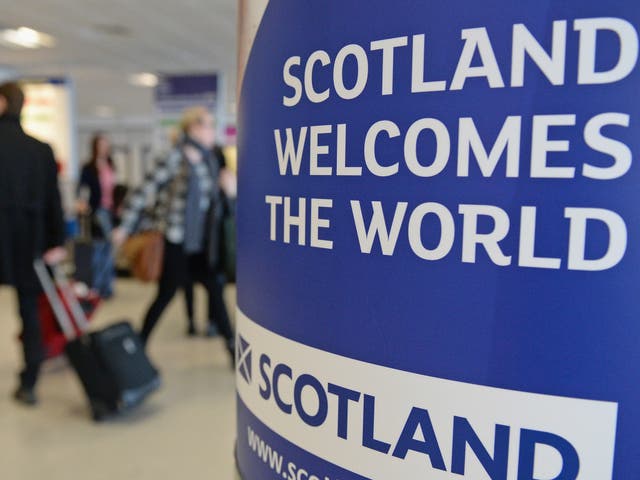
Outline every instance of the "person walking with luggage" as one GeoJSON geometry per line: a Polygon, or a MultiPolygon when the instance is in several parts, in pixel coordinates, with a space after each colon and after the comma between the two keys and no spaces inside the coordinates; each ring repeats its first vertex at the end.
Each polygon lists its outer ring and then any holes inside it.
{"type": "Polygon", "coordinates": [[[234,339],[223,297],[223,284],[217,280],[220,264],[221,233],[223,208],[218,180],[219,168],[212,158],[210,152],[215,140],[214,119],[205,107],[195,107],[185,111],[181,124],[182,137],[166,159],[149,174],[141,187],[131,194],[124,211],[121,226],[114,231],[113,238],[114,244],[121,245],[129,234],[133,232],[145,207],[155,199],[163,199],[160,209],[166,213],[159,219],[165,239],[164,262],[156,297],[148,311],[140,334],[142,341],[146,344],[159,319],[179,288],[184,287],[189,278],[202,284],[207,290],[209,301],[209,321],[216,324],[219,332],[226,339],[226,348],[234,359],[234,339]]]}
{"type": "MultiPolygon", "coordinates": [[[[234,173],[227,168],[225,155],[222,147],[216,144],[211,151],[212,157],[219,170],[219,184],[221,191],[221,199],[223,206],[223,222],[232,214],[232,210],[235,206],[235,201],[237,194],[237,179],[234,173]]],[[[197,335],[195,320],[194,301],[194,283],[192,279],[187,278],[183,287],[184,298],[185,302],[185,308],[187,315],[187,336],[192,337],[197,335]]],[[[235,280],[224,277],[229,274],[225,271],[229,261],[227,256],[232,254],[228,250],[226,232],[223,224],[219,262],[222,271],[217,275],[217,281],[221,282],[223,286],[228,282],[235,280]]],[[[203,335],[209,338],[217,337],[219,333],[216,324],[210,321],[203,335]]]]}
{"type": "Polygon", "coordinates": [[[64,220],[57,180],[57,168],[51,147],[27,135],[21,128],[20,116],[24,100],[23,92],[16,83],[6,83],[0,86],[0,285],[13,286],[17,293],[19,311],[22,322],[22,340],[25,366],[19,377],[19,385],[13,396],[21,404],[32,405],[37,403],[35,387],[44,354],[36,303],[41,290],[33,265],[35,260],[41,257],[49,264],[57,263],[64,259],[64,220]]]}
{"type": "Polygon", "coordinates": [[[89,217],[90,231],[92,242],[91,268],[93,280],[91,286],[103,298],[107,299],[113,297],[113,287],[115,275],[113,252],[110,240],[113,228],[114,212],[115,170],[111,154],[111,148],[108,138],[102,134],[95,134],[91,142],[91,158],[82,169],[78,189],[79,194],[78,205],[78,214],[89,217]]]}

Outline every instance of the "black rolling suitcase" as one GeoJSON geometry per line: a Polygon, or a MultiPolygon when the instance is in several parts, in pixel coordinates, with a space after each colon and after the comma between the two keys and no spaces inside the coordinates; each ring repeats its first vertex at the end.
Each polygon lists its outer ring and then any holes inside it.
{"type": "Polygon", "coordinates": [[[75,271],[73,276],[75,281],[83,283],[91,289],[94,285],[94,265],[95,245],[92,239],[91,215],[79,215],[78,220],[80,227],[80,234],[73,244],[73,255],[75,271]]]}
{"type": "Polygon", "coordinates": [[[113,269],[114,267],[109,244],[109,239],[103,235],[98,237],[96,227],[92,227],[92,217],[89,215],[80,215],[78,218],[80,226],[80,235],[74,240],[73,245],[74,272],[73,277],[76,282],[83,283],[92,289],[97,289],[96,280],[107,274],[109,269],[113,269]]]}
{"type": "Polygon", "coordinates": [[[36,271],[61,327],[68,341],[65,351],[68,359],[78,375],[89,401],[94,420],[98,421],[111,414],[117,414],[137,406],[151,393],[160,387],[160,375],[150,362],[137,335],[127,321],[116,323],[102,330],[88,333],[89,324],[66,279],[57,268],[53,268],[53,280],[43,261],[35,261],[36,271]],[[65,304],[69,307],[75,322],[69,317],[65,304]],[[75,325],[83,334],[77,337],[75,325]],[[64,296],[64,303],[58,294],[58,290],[64,296]]]}
{"type": "Polygon", "coordinates": [[[83,283],[90,288],[92,288],[94,284],[94,257],[95,245],[90,240],[83,239],[74,241],[73,248],[74,261],[75,267],[75,271],[73,276],[76,281],[83,283]]]}

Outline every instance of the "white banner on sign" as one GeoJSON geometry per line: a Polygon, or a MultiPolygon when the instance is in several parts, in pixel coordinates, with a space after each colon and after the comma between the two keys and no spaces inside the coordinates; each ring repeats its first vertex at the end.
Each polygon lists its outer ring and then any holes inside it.
{"type": "Polygon", "coordinates": [[[617,412],[617,404],[520,392],[434,378],[362,362],[318,350],[290,340],[266,330],[238,311],[238,358],[237,381],[240,398],[257,418],[276,433],[322,459],[374,480],[405,479],[416,478],[417,471],[434,480],[508,478],[555,478],[568,464],[577,462],[578,480],[612,479],[617,412]],[[486,469],[507,470],[507,476],[490,477],[486,469]],[[530,470],[531,477],[520,477],[523,469],[530,470]]]}

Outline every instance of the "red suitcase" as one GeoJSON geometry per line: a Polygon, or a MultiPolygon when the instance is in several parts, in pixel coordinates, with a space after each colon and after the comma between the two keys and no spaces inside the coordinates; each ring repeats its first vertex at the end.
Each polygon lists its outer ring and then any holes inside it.
{"type": "MultiPolygon", "coordinates": [[[[46,359],[54,358],[64,353],[67,340],[57,321],[52,307],[46,295],[44,293],[39,297],[38,310],[42,338],[46,359]]],[[[101,302],[101,297],[94,292],[88,291],[86,294],[80,295],[71,287],[72,292],[85,314],[86,318],[90,320],[101,302]]],[[[70,317],[75,319],[76,316],[73,310],[65,300],[65,295],[60,295],[64,307],[70,317]]],[[[74,327],[78,336],[81,333],[77,326],[77,322],[74,322],[74,327]]]]}

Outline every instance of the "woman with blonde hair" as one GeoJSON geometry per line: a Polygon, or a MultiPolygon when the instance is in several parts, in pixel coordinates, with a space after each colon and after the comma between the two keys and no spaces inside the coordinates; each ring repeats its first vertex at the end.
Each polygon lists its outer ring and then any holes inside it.
{"type": "Polygon", "coordinates": [[[159,319],[179,288],[183,287],[189,278],[202,284],[207,289],[209,300],[209,322],[215,323],[217,329],[227,342],[227,348],[233,359],[234,345],[232,331],[223,298],[223,283],[219,279],[223,205],[221,199],[220,179],[225,179],[210,153],[215,141],[215,129],[213,117],[205,107],[195,107],[184,112],[181,124],[181,137],[166,159],[158,164],[154,170],[148,174],[143,184],[129,196],[122,218],[122,225],[114,231],[113,242],[119,246],[134,230],[146,206],[157,199],[163,205],[157,205],[163,214],[158,220],[165,239],[164,263],[156,297],[148,310],[140,335],[145,345],[159,319]]]}

